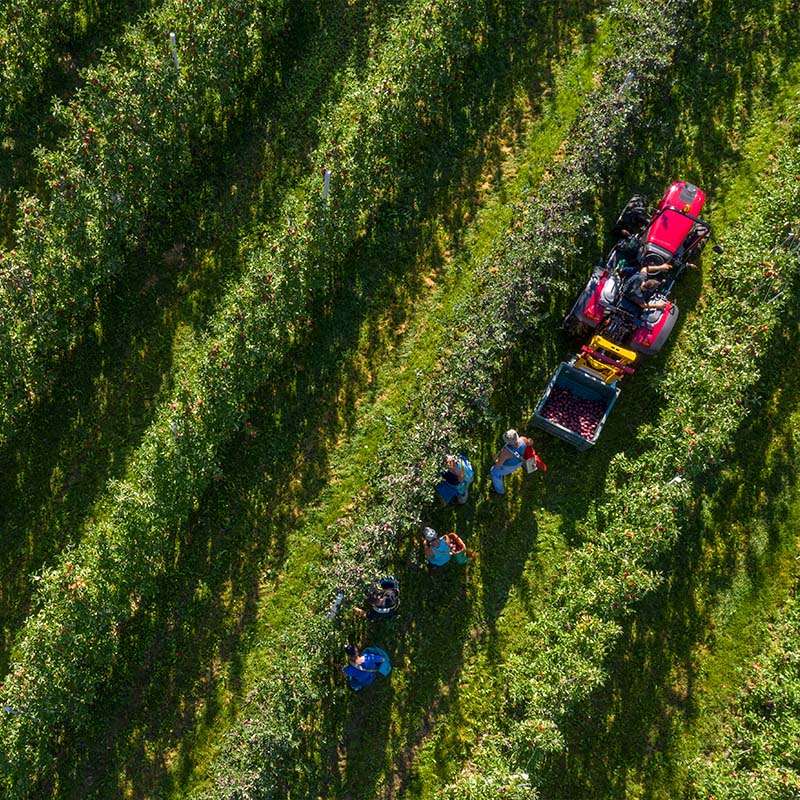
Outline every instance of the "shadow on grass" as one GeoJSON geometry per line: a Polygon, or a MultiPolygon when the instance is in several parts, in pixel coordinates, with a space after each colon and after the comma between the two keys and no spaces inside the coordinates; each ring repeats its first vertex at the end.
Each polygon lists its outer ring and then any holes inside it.
{"type": "MultiPolygon", "coordinates": [[[[608,663],[611,678],[566,721],[567,753],[552,762],[541,788],[545,797],[617,797],[668,798],[691,795],[683,753],[678,751],[684,733],[702,722],[698,716],[708,710],[697,690],[706,655],[715,649],[718,618],[732,615],[743,624],[737,652],[716,654],[736,663],[728,669],[732,682],[736,679],[735,666],[757,650],[760,634],[757,625],[764,622],[783,596],[781,588],[794,561],[795,533],[786,528],[787,506],[796,492],[798,476],[794,431],[787,426],[800,389],[796,375],[798,334],[796,313],[764,359],[759,395],[775,398],[769,408],[760,408],[740,431],[722,466],[710,471],[685,524],[683,537],[658,570],[667,577],[664,585],[641,603],[608,663]],[[734,587],[734,579],[743,580],[746,588],[734,587]]],[[[652,164],[639,158],[628,172],[645,175],[651,168],[669,177],[676,163],[711,183],[722,162],[731,174],[741,158],[732,143],[745,133],[759,103],[774,96],[781,88],[779,78],[798,57],[800,29],[783,4],[760,2],[740,4],[716,2],[687,45],[687,52],[708,53],[701,70],[696,63],[676,80],[674,94],[664,118],[665,130],[653,129],[652,164]],[[687,137],[664,135],[670,129],[687,132],[687,137]]]]}
{"type": "Polygon", "coordinates": [[[406,596],[402,622],[396,634],[376,624],[369,632],[393,655],[397,669],[404,674],[395,676],[392,703],[382,703],[380,698],[351,698],[344,708],[348,718],[342,733],[339,721],[331,717],[331,734],[342,736],[342,764],[330,764],[324,776],[323,790],[331,796],[350,796],[357,786],[364,786],[365,777],[374,776],[374,784],[368,784],[371,796],[402,797],[409,781],[413,779],[414,756],[417,746],[428,734],[440,716],[458,712],[458,680],[463,642],[469,638],[470,601],[468,586],[468,570],[452,562],[433,574],[405,575],[406,596]],[[384,735],[376,737],[362,735],[363,720],[369,720],[372,726],[380,725],[384,735]],[[389,709],[400,707],[408,710],[398,720],[389,709]]]}
{"type": "MultiPolygon", "coordinates": [[[[752,541],[726,541],[700,570],[699,558],[709,540],[684,542],[662,569],[674,577],[665,588],[642,603],[638,619],[629,624],[614,663],[615,679],[570,721],[569,760],[554,766],[543,792],[550,797],[623,796],[635,786],[628,780],[635,774],[641,796],[675,796],[678,775],[665,775],[663,792],[648,786],[648,771],[657,772],[673,731],[672,719],[678,709],[689,717],[696,712],[693,695],[697,680],[691,648],[704,639],[712,610],[703,594],[707,589],[714,598],[729,590],[732,569],[739,561],[739,548],[744,545],[752,598],[761,598],[786,556],[786,542],[778,536],[784,515],[783,498],[765,504],[758,491],[740,488],[768,484],[778,497],[797,481],[792,463],[763,464],[772,424],[786,418],[796,392],[787,391],[784,404],[753,430],[743,432],[730,460],[745,465],[746,476],[720,477],[720,487],[709,487],[712,512],[698,508],[688,527],[710,538],[752,515],[759,506],[767,519],[770,547],[760,554],[752,541]]],[[[643,448],[636,442],[630,420],[656,417],[659,409],[653,401],[660,365],[646,364],[636,390],[627,390],[631,403],[618,407],[604,434],[604,453],[577,454],[559,443],[541,444],[542,455],[556,470],[560,480],[543,491],[544,505],[562,515],[565,538],[576,542],[585,507],[602,488],[607,464],[615,450],[643,448]]],[[[722,107],[734,106],[734,92],[745,91],[745,107],[752,112],[760,92],[769,97],[777,85],[752,79],[762,71],[785,65],[784,40],[754,59],[753,48],[766,42],[763,34],[738,25],[741,7],[727,7],[731,17],[723,26],[725,47],[745,54],[744,63],[729,65],[737,79],[725,79],[713,99],[722,107]]],[[[660,177],[647,179],[656,198],[675,176],[675,165],[684,163],[688,178],[712,176],[727,151],[727,164],[737,164],[738,156],[725,138],[725,149],[713,144],[714,138],[701,138],[700,147],[686,152],[663,145],[641,171],[655,170],[660,177]]],[[[513,410],[530,409],[531,398],[524,390],[531,385],[544,385],[540,358],[528,371],[523,347],[516,351],[519,363],[509,369],[505,393],[515,399],[497,413],[514,424],[513,410]]],[[[426,710],[445,695],[423,691],[415,712],[406,719],[412,734],[402,752],[412,755],[431,728],[426,710]]],[[[695,125],[707,120],[708,108],[693,101],[709,75],[686,77],[684,96],[675,97],[679,117],[687,107],[695,125]]],[[[454,662],[446,696],[437,713],[459,714],[457,676],[461,658],[454,662]]],[[[694,308],[702,287],[699,273],[688,273],[681,291],[683,310],[694,308]]],[[[718,52],[722,9],[718,4],[712,25],[697,52],[718,52]]],[[[513,564],[506,587],[491,576],[500,595],[485,608],[489,616],[501,608],[520,565],[513,564]]],[[[350,748],[349,755],[363,761],[378,748],[376,740],[350,748]]],[[[384,755],[366,774],[385,776],[398,762],[389,765],[384,755]]],[[[379,796],[394,796],[395,787],[388,787],[377,778],[367,785],[379,796]]],[[[461,526],[466,533],[484,527],[478,512],[461,526]]],[[[355,766],[338,788],[359,786],[352,776],[365,774],[355,766]]],[[[499,527],[511,522],[501,513],[487,515],[499,527]]],[[[403,759],[401,786],[407,788],[406,775],[414,772],[403,759]]],[[[766,358],[785,367],[779,353],[766,358]]],[[[783,426],[782,433],[790,447],[792,433],[783,426]]],[[[736,136],[745,128],[738,119],[733,129],[736,136]]],[[[654,138],[663,144],[666,131],[662,128],[654,138]]],[[[775,6],[763,3],[759,7],[771,13],[775,6]]],[[[779,349],[795,347],[795,342],[784,342],[779,349]]],[[[557,338],[545,344],[549,352],[557,338]]]]}
{"type": "MultiPolygon", "coordinates": [[[[629,161],[621,176],[621,192],[606,203],[610,210],[608,230],[613,222],[613,215],[632,192],[643,191],[651,200],[658,199],[671,180],[685,178],[707,188],[719,185],[721,168],[729,176],[742,168],[741,142],[758,116],[758,105],[775,97],[800,52],[800,32],[792,5],[778,0],[745,0],[739,3],[728,0],[712,0],[696,17],[680,52],[671,94],[655,105],[653,116],[641,121],[642,153],[629,161]],[[675,173],[676,165],[686,171],[682,176],[675,173]]],[[[706,213],[713,212],[714,198],[712,193],[706,213]]]]}
{"type": "Polygon", "coordinates": [[[663,586],[640,604],[636,618],[630,621],[609,664],[611,678],[567,722],[568,755],[553,767],[543,788],[547,797],[623,797],[632,793],[647,799],[692,795],[676,749],[684,732],[698,723],[698,715],[708,709],[708,690],[704,690],[705,706],[696,689],[705,670],[703,658],[714,652],[726,662],[731,685],[737,680],[736,666],[757,652],[766,621],[788,592],[787,579],[795,564],[797,533],[787,525],[787,510],[798,490],[798,455],[791,421],[799,389],[797,348],[800,337],[795,318],[782,341],[777,341],[766,361],[772,375],[760,387],[765,396],[775,400],[741,429],[723,465],[696,498],[679,545],[665,559],[660,571],[668,577],[663,586]],[[719,620],[738,621],[740,629],[726,631],[728,647],[734,641],[734,654],[716,651],[719,620]]]}

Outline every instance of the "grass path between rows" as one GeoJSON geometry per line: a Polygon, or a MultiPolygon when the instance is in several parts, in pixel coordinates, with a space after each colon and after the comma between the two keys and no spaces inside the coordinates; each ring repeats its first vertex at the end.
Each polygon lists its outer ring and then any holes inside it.
{"type": "MultiPolygon", "coordinates": [[[[301,590],[306,562],[323,558],[319,534],[349,506],[363,479],[363,469],[379,455],[380,443],[373,436],[370,418],[398,411],[382,405],[384,373],[401,372],[400,384],[392,387],[393,403],[402,404],[403,393],[414,390],[414,375],[436,359],[437,319],[448,315],[473,279],[472,271],[510,224],[513,204],[539,179],[558,150],[580,104],[582,95],[591,87],[593,66],[602,52],[601,41],[577,50],[567,67],[559,69],[543,103],[540,118],[530,118],[529,98],[522,91],[491,140],[481,143],[485,172],[473,177],[475,197],[459,200],[455,208],[426,223],[415,250],[395,254],[420,260],[415,270],[424,276],[422,295],[398,285],[388,303],[384,292],[366,316],[352,348],[347,348],[339,379],[343,388],[335,399],[327,398],[317,406],[316,423],[310,426],[305,445],[286,470],[295,475],[271,510],[264,506],[265,498],[282,484],[272,479],[239,498],[245,523],[265,525],[265,538],[275,541],[261,565],[261,581],[248,612],[250,620],[235,658],[227,665],[224,658],[216,660],[215,692],[203,703],[226,711],[206,724],[202,720],[192,735],[197,738],[197,751],[186,758],[198,759],[194,773],[184,773],[184,782],[176,781],[175,798],[202,783],[221,733],[241,713],[237,699],[247,692],[248,672],[257,673],[259,631],[280,627],[284,604],[292,605],[295,593],[301,590]],[[475,199],[488,197],[489,201],[478,213],[478,222],[468,228],[464,239],[463,222],[472,220],[475,199]],[[318,447],[326,454],[334,444],[336,448],[321,464],[307,463],[318,447]],[[467,250],[474,256],[452,260],[452,254],[467,250]],[[321,490],[320,497],[309,506],[308,497],[321,490]],[[274,529],[287,526],[279,537],[274,529]]],[[[336,352],[340,318],[352,313],[348,304],[321,326],[309,347],[336,352]]],[[[325,387],[315,387],[321,365],[315,360],[305,366],[291,390],[292,397],[301,397],[303,390],[318,403],[323,400],[325,387]]],[[[360,258],[375,258],[369,243],[360,258]]],[[[291,431],[293,415],[283,422],[291,431]]],[[[259,437],[270,434],[259,427],[259,437]]]]}
{"type": "MultiPolygon", "coordinates": [[[[569,753],[553,767],[544,791],[554,798],[575,796],[649,798],[695,797],[691,763],[714,749],[721,736],[730,703],[750,665],[769,635],[769,625],[800,580],[800,469],[797,433],[798,411],[797,348],[800,330],[796,316],[790,316],[777,336],[762,373],[756,413],[744,420],[735,442],[718,472],[703,488],[681,542],[663,566],[666,582],[644,601],[611,658],[610,681],[576,712],[568,741],[569,753]]],[[[754,109],[754,124],[734,166],[723,165],[725,201],[717,206],[718,233],[735,226],[748,211],[748,198],[790,126],[781,120],[791,119],[800,91],[800,65],[796,62],[782,75],[781,88],[770,104],[754,109]]]]}
{"type": "MultiPolygon", "coordinates": [[[[716,483],[708,486],[699,499],[695,519],[664,568],[667,581],[642,603],[636,618],[628,626],[610,661],[610,681],[576,712],[570,726],[567,755],[553,765],[542,793],[551,798],[572,796],[650,798],[694,797],[691,764],[705,753],[714,751],[721,737],[729,704],[769,634],[768,626],[788,596],[795,591],[800,573],[800,462],[798,458],[798,383],[793,369],[779,375],[777,369],[766,384],[763,413],[747,421],[716,483]]],[[[800,332],[795,321],[782,341],[788,349],[797,344],[800,332]]],[[[795,367],[798,359],[774,353],[776,365],[795,367]]]]}

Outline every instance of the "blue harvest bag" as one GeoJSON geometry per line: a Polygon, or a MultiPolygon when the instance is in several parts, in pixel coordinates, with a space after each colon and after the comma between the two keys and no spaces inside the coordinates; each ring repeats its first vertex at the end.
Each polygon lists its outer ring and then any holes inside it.
{"type": "Polygon", "coordinates": [[[380,656],[384,659],[378,668],[378,672],[384,676],[388,676],[392,669],[391,661],[387,653],[383,649],[373,646],[365,647],[363,651],[365,653],[370,652],[380,656]]]}

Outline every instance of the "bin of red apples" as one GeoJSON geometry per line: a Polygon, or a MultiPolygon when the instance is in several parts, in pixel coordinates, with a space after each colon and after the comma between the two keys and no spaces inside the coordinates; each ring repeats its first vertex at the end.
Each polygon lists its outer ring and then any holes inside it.
{"type": "Polygon", "coordinates": [[[540,413],[547,420],[579,434],[582,438],[591,440],[606,411],[606,404],[601,400],[582,398],[574,394],[570,389],[557,386],[553,386],[546,402],[540,413]]]}

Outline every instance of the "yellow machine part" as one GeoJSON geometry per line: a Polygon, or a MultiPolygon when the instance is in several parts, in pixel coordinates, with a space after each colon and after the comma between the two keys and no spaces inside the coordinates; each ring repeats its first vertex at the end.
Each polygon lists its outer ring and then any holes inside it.
{"type": "Polygon", "coordinates": [[[606,383],[612,383],[630,373],[633,369],[627,369],[637,360],[637,353],[627,349],[599,335],[595,335],[587,346],[578,356],[575,362],[575,367],[589,370],[606,383]]]}

